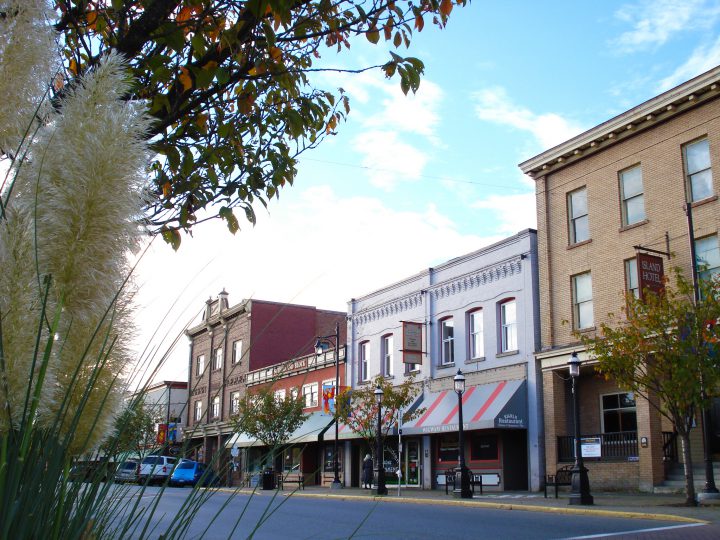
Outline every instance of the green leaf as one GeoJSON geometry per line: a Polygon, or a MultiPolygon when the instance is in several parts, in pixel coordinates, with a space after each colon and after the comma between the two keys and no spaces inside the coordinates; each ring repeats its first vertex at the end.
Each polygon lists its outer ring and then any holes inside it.
{"type": "Polygon", "coordinates": [[[380,38],[380,34],[379,30],[375,27],[371,27],[366,33],[367,40],[374,44],[378,43],[380,38]]]}
{"type": "Polygon", "coordinates": [[[161,234],[166,243],[170,244],[173,250],[177,251],[181,244],[181,237],[180,232],[174,229],[170,230],[168,229],[164,229],[161,234]]]}
{"type": "Polygon", "coordinates": [[[219,216],[227,222],[227,226],[229,231],[234,234],[240,229],[239,224],[237,219],[233,212],[230,208],[226,207],[222,207],[219,212],[219,216]]]}

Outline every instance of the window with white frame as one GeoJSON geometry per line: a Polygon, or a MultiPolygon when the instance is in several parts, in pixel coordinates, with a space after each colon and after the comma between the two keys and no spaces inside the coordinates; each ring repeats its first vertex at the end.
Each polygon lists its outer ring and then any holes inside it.
{"type": "Polygon", "coordinates": [[[213,370],[219,370],[222,368],[223,358],[223,347],[219,347],[215,349],[214,359],[213,370]]]}
{"type": "Polygon", "coordinates": [[[635,298],[639,298],[639,286],[637,266],[637,258],[632,258],[625,261],[625,278],[627,291],[632,294],[635,298]]]}
{"type": "Polygon", "coordinates": [[[232,364],[236,364],[240,362],[242,357],[242,340],[235,340],[232,345],[232,364]]]}
{"type": "Polygon", "coordinates": [[[290,389],[290,395],[293,400],[295,400],[298,398],[299,394],[299,389],[296,387],[294,387],[290,389]]]}
{"type": "Polygon", "coordinates": [[[572,277],[573,295],[573,307],[574,327],[577,329],[584,329],[593,327],[594,322],[593,315],[592,281],[590,272],[580,274],[572,277]]]}
{"type": "Polygon", "coordinates": [[[567,197],[569,225],[570,244],[576,244],[590,239],[587,197],[587,191],[584,186],[583,188],[570,192],[567,197]]]}
{"type": "Polygon", "coordinates": [[[202,354],[197,357],[196,362],[196,376],[202,376],[204,372],[205,364],[205,356],[206,355],[202,354]]]}
{"type": "Polygon", "coordinates": [[[216,419],[220,417],[220,398],[219,396],[215,396],[212,401],[211,408],[211,414],[212,418],[216,419]]]}
{"type": "Polygon", "coordinates": [[[695,240],[696,264],[699,272],[698,277],[703,280],[709,280],[720,271],[720,252],[718,244],[718,239],[717,235],[712,235],[695,240]]]}
{"type": "Polygon", "coordinates": [[[505,301],[500,304],[501,343],[501,352],[518,351],[517,336],[517,323],[516,302],[513,298],[505,301]]]}
{"type": "Polygon", "coordinates": [[[382,347],[382,359],[383,375],[388,377],[393,375],[393,335],[387,335],[382,337],[381,343],[382,347]]]}
{"type": "Polygon", "coordinates": [[[692,202],[698,201],[712,196],[714,192],[713,187],[709,142],[707,138],[684,145],[683,148],[689,201],[692,202]]]}
{"type": "Polygon", "coordinates": [[[274,391],[274,398],[277,402],[281,402],[285,400],[286,394],[286,390],[284,389],[279,389],[274,391]]]}
{"type": "Polygon", "coordinates": [[[360,381],[365,381],[369,380],[368,364],[369,360],[369,342],[365,341],[358,344],[358,365],[359,373],[358,373],[360,381]]]}
{"type": "Polygon", "coordinates": [[[620,182],[620,191],[622,206],[622,221],[625,226],[634,224],[645,220],[644,195],[642,172],[640,164],[620,172],[619,176],[620,182]]]}
{"type": "Polygon", "coordinates": [[[621,392],[619,393],[606,394],[601,396],[602,416],[602,427],[603,433],[611,433],[633,431],[637,431],[637,423],[636,402],[633,392],[621,392]]]}
{"type": "Polygon", "coordinates": [[[468,315],[468,340],[469,358],[474,359],[479,359],[485,357],[484,348],[484,333],[483,310],[476,310],[470,312],[468,315]]]}
{"type": "Polygon", "coordinates": [[[230,414],[236,414],[239,412],[240,402],[240,393],[241,392],[237,391],[230,394],[230,414]]]}
{"type": "Polygon", "coordinates": [[[440,355],[440,365],[450,365],[454,363],[454,322],[452,318],[447,318],[440,321],[440,340],[441,344],[440,355]]]}
{"type": "Polygon", "coordinates": [[[309,384],[303,385],[302,390],[305,403],[305,408],[315,407],[318,406],[318,383],[313,383],[309,384]]]}
{"type": "Polygon", "coordinates": [[[194,405],[194,420],[197,422],[201,420],[202,418],[202,401],[196,401],[194,405]]]}

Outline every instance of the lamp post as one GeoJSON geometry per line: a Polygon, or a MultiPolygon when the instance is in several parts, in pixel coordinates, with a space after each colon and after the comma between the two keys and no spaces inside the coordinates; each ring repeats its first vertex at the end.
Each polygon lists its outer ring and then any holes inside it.
{"type": "Polygon", "coordinates": [[[340,338],[339,323],[336,322],[335,333],[328,336],[318,336],[315,346],[316,354],[320,356],[326,349],[328,344],[332,345],[334,349],[333,357],[335,365],[335,385],[334,389],[335,411],[336,416],[335,421],[335,432],[333,462],[334,478],[330,486],[333,489],[339,489],[343,487],[342,483],[339,476],[339,458],[338,460],[339,429],[337,415],[337,402],[339,391],[339,344],[340,338]]]}
{"type": "Polygon", "coordinates": [[[381,387],[378,385],[375,390],[374,393],[378,407],[376,443],[376,456],[378,468],[377,488],[376,495],[387,495],[388,491],[385,482],[385,472],[382,451],[382,439],[381,435],[382,421],[381,407],[384,393],[381,387]]]}
{"type": "Polygon", "coordinates": [[[573,352],[568,363],[572,383],[575,445],[575,462],[572,470],[571,489],[569,505],[592,505],[594,501],[590,491],[588,475],[587,470],[584,466],[581,449],[580,436],[579,395],[577,381],[580,374],[580,368],[581,362],[576,352],[573,352]]]}
{"type": "Polygon", "coordinates": [[[464,429],[462,396],[465,390],[465,377],[459,368],[454,378],[454,388],[458,397],[459,425],[459,437],[458,442],[460,477],[460,490],[459,494],[461,498],[472,498],[472,494],[470,484],[469,472],[466,466],[465,459],[464,429]]]}

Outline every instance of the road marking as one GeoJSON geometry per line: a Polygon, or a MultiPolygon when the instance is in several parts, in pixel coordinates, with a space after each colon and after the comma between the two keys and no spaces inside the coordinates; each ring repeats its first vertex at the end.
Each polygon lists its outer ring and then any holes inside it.
{"type": "Polygon", "coordinates": [[[566,540],[580,540],[598,538],[605,538],[615,536],[619,536],[631,534],[635,534],[649,532],[658,532],[690,527],[704,526],[708,524],[704,523],[693,523],[695,524],[680,525],[652,528],[611,533],[607,533],[572,537],[567,538],[566,540]]]}

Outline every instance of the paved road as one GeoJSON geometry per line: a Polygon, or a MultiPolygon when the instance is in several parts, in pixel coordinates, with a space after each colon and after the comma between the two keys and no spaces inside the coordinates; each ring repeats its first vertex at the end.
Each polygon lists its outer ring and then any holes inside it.
{"type": "MultiPolygon", "coordinates": [[[[221,492],[211,496],[201,508],[195,520],[188,527],[188,538],[201,537],[210,539],[239,538],[256,538],[260,540],[295,539],[331,540],[348,538],[365,539],[464,539],[473,538],[533,540],[583,538],[621,538],[658,539],[682,538],[686,540],[720,538],[720,530],[717,525],[681,524],[676,522],[543,512],[438,505],[431,502],[402,504],[384,501],[294,497],[279,496],[274,498],[268,492],[250,496],[246,494],[231,495],[221,492]],[[207,528],[213,517],[216,521],[207,528]]],[[[166,490],[159,502],[154,523],[158,526],[147,538],[158,538],[172,520],[190,489],[171,488],[166,490]]],[[[157,488],[149,488],[143,498],[143,505],[150,505],[157,488]]]]}

